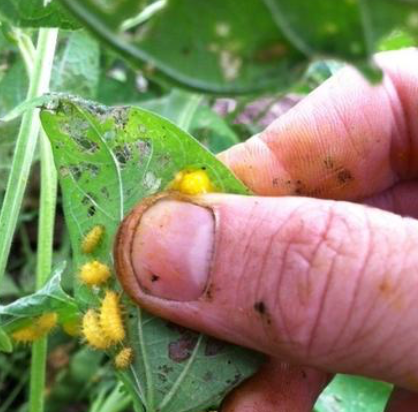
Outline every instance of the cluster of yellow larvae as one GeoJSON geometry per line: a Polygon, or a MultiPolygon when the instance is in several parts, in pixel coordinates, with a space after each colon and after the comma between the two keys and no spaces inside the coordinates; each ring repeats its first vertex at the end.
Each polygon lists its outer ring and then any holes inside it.
{"type": "MultiPolygon", "coordinates": [[[[106,350],[116,346],[123,346],[126,335],[123,319],[123,312],[119,294],[117,292],[107,289],[105,293],[98,311],[94,309],[89,309],[84,315],[82,321],[82,334],[86,341],[92,348],[100,350],[106,350]]],[[[90,287],[100,287],[106,284],[111,275],[111,270],[107,265],[96,260],[93,260],[84,264],[80,270],[80,281],[90,287]]],[[[97,247],[101,241],[104,235],[104,227],[99,225],[94,227],[87,233],[82,242],[81,249],[84,254],[91,254],[97,247]]],[[[133,356],[133,350],[129,347],[122,347],[116,355],[114,359],[116,368],[126,368],[131,364],[133,356]]]]}
{"type": "MultiPolygon", "coordinates": [[[[94,349],[105,350],[120,346],[114,360],[116,368],[126,368],[131,364],[133,356],[132,348],[123,346],[126,335],[124,326],[122,308],[119,295],[114,290],[106,290],[98,311],[94,309],[90,309],[83,315],[81,332],[86,342],[94,349]]],[[[46,313],[35,319],[31,325],[16,330],[12,334],[14,341],[22,343],[31,343],[47,335],[57,325],[58,317],[56,312],[46,313]]],[[[81,282],[90,287],[101,287],[105,285],[111,276],[111,270],[107,265],[97,260],[93,260],[84,264],[80,269],[79,277],[81,282]]],[[[81,245],[82,252],[88,255],[95,251],[104,236],[104,227],[98,224],[86,234],[81,245]]],[[[62,325],[65,332],[74,336],[80,334],[79,325],[73,321],[62,325]]]]}
{"type": "MultiPolygon", "coordinates": [[[[126,335],[123,319],[123,312],[118,293],[109,289],[105,291],[99,309],[90,309],[83,315],[81,332],[86,342],[93,348],[99,350],[107,350],[113,348],[120,348],[115,356],[114,360],[116,368],[126,368],[131,364],[133,356],[133,349],[123,345],[126,335]]],[[[169,186],[169,190],[174,190],[189,195],[194,195],[211,192],[214,188],[204,168],[196,170],[185,170],[178,172],[169,186]]],[[[18,329],[11,334],[14,340],[21,343],[30,343],[44,337],[57,325],[58,319],[57,313],[51,312],[42,315],[35,319],[31,325],[18,329]]],[[[81,282],[91,288],[103,287],[112,275],[109,266],[97,260],[91,260],[83,265],[80,269],[79,277],[81,282]]],[[[81,244],[81,250],[86,255],[92,254],[97,248],[102,240],[105,230],[103,226],[97,225],[86,234],[81,244]]],[[[62,325],[64,330],[70,335],[75,336],[80,334],[78,322],[70,321],[62,325]]]]}

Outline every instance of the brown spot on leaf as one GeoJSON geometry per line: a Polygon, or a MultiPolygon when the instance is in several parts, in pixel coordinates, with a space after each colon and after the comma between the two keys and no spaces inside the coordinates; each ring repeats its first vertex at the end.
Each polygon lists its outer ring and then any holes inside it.
{"type": "Polygon", "coordinates": [[[207,371],[203,377],[203,379],[205,382],[209,382],[212,381],[213,377],[213,373],[209,371],[208,372],[207,371]]]}
{"type": "Polygon", "coordinates": [[[176,362],[182,362],[188,359],[191,355],[196,345],[197,341],[197,334],[189,331],[181,336],[179,339],[173,342],[169,343],[168,348],[168,354],[170,359],[176,362]]]}
{"type": "Polygon", "coordinates": [[[208,338],[207,342],[206,343],[205,350],[204,352],[205,356],[214,356],[221,352],[225,347],[225,343],[216,339],[212,338],[208,338]]]}
{"type": "Polygon", "coordinates": [[[256,61],[263,63],[268,63],[272,61],[276,60],[282,57],[288,53],[288,46],[284,43],[278,42],[268,46],[265,48],[258,51],[255,56],[256,61]]]}

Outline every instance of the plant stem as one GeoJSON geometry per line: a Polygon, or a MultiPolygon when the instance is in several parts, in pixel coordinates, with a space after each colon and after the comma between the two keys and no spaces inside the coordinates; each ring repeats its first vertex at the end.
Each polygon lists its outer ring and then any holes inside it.
{"type": "MultiPolygon", "coordinates": [[[[38,228],[38,242],[36,276],[36,288],[39,289],[43,286],[50,276],[52,264],[53,240],[53,233],[55,217],[57,185],[57,174],[55,168],[51,147],[48,139],[42,131],[40,138],[41,166],[41,186],[40,209],[38,228]]],[[[47,349],[47,336],[33,343],[30,382],[29,412],[42,412],[44,409],[44,395],[46,368],[47,349]]]]}
{"type": "MultiPolygon", "coordinates": [[[[19,132],[16,143],[15,152],[8,181],[7,187],[0,215],[0,286],[5,271],[13,237],[15,231],[22,202],[30,171],[40,127],[39,114],[39,109],[27,110],[23,116],[19,132]]],[[[31,77],[29,89],[27,95],[28,100],[43,94],[47,91],[51,74],[57,36],[57,29],[40,29],[39,34],[35,60],[31,77]]]]}
{"type": "Polygon", "coordinates": [[[31,40],[30,36],[21,29],[14,29],[13,33],[16,39],[17,44],[19,48],[20,53],[25,63],[26,69],[30,79],[32,75],[34,60],[35,62],[36,51],[31,40]]]}
{"type": "MultiPolygon", "coordinates": [[[[40,205],[38,228],[36,279],[36,289],[42,288],[50,276],[52,264],[53,250],[53,237],[56,207],[57,191],[57,173],[55,167],[51,145],[43,130],[40,135],[41,186],[40,205]]],[[[34,343],[32,349],[32,355],[30,383],[29,412],[42,412],[44,409],[44,395],[46,368],[47,350],[47,336],[34,343]]],[[[53,43],[55,49],[57,34],[57,30],[49,30],[45,39],[46,43],[53,43]]],[[[50,60],[45,62],[50,74],[52,69],[53,57],[53,53],[50,60]]],[[[39,44],[39,54],[42,50],[39,44]]],[[[41,32],[39,39],[41,42],[41,32]]]]}
{"type": "Polygon", "coordinates": [[[121,31],[126,31],[131,29],[145,22],[155,15],[158,12],[164,8],[167,4],[167,0],[158,0],[148,6],[136,16],[124,21],[121,26],[121,31]]]}

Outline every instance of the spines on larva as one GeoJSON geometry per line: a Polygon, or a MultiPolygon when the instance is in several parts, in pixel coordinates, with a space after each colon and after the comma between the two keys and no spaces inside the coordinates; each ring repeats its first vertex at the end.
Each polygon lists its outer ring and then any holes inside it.
{"type": "Polygon", "coordinates": [[[99,315],[93,309],[89,309],[83,317],[82,324],[82,332],[88,344],[94,348],[101,350],[109,348],[113,344],[104,334],[100,325],[99,315]]]}
{"type": "Polygon", "coordinates": [[[35,327],[45,334],[48,333],[57,325],[58,317],[57,313],[53,312],[49,312],[42,315],[37,319],[34,325],[35,327]]]}
{"type": "Polygon", "coordinates": [[[101,225],[96,225],[88,232],[87,232],[82,241],[81,248],[82,252],[86,254],[89,254],[93,252],[98,246],[102,240],[105,230],[103,226],[101,225]]]}
{"type": "Polygon", "coordinates": [[[89,286],[95,286],[103,284],[108,280],[111,275],[111,271],[109,266],[98,261],[94,260],[86,263],[81,267],[79,277],[81,282],[89,286]]]}
{"type": "Polygon", "coordinates": [[[128,367],[132,362],[133,358],[133,352],[132,348],[128,347],[125,347],[116,355],[114,361],[116,368],[120,369],[124,369],[128,367]]]}
{"type": "Polygon", "coordinates": [[[111,341],[115,343],[123,341],[125,337],[125,331],[123,323],[122,310],[121,305],[119,301],[119,297],[115,291],[107,290],[105,296],[102,301],[100,313],[100,324],[104,334],[111,341]]]}
{"type": "Polygon", "coordinates": [[[171,185],[171,189],[176,190],[184,194],[190,195],[194,195],[212,192],[213,190],[213,186],[207,173],[205,170],[199,169],[200,170],[189,171],[185,170],[177,173],[174,180],[171,185]]]}
{"type": "Polygon", "coordinates": [[[17,330],[12,333],[12,337],[16,342],[23,343],[31,343],[41,338],[43,336],[42,335],[39,330],[37,330],[32,326],[34,325],[29,325],[31,326],[24,327],[17,330]]]}

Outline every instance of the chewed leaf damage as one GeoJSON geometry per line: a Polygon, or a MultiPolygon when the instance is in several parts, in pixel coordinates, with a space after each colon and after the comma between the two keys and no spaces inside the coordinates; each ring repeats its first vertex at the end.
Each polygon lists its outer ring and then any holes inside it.
{"type": "Polygon", "coordinates": [[[145,411],[178,412],[197,412],[209,407],[216,407],[227,392],[258,369],[260,357],[245,349],[226,344],[221,352],[208,355],[206,351],[208,338],[202,335],[190,340],[183,330],[145,312],[133,303],[117,281],[112,254],[114,239],[120,223],[141,200],[165,190],[175,190],[191,194],[215,191],[242,194],[250,194],[245,186],[221,163],[189,135],[170,122],[150,112],[134,107],[110,108],[69,98],[60,98],[58,103],[42,110],[41,117],[43,126],[51,141],[63,195],[64,210],[72,244],[74,264],[74,287],[76,299],[83,313],[80,330],[82,338],[93,350],[106,350],[129,389],[144,405],[145,411]]]}

